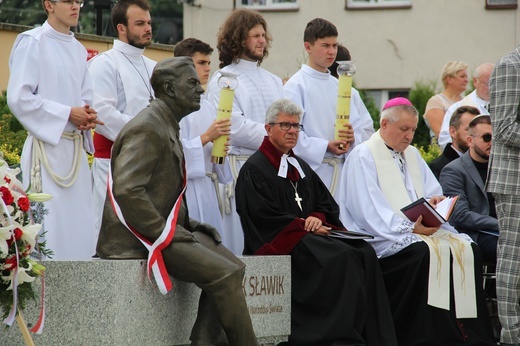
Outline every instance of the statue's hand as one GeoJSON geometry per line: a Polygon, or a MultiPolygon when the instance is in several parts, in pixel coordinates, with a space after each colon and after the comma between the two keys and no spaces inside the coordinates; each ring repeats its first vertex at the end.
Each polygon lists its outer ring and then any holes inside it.
{"type": "Polygon", "coordinates": [[[198,231],[207,235],[213,239],[218,243],[222,243],[222,239],[219,233],[216,228],[209,224],[205,223],[200,223],[192,230],[195,231],[193,232],[198,231]]]}

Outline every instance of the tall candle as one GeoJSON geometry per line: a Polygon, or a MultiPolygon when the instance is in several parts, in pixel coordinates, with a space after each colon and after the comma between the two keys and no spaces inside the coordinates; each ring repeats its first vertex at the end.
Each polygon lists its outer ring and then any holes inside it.
{"type": "MultiPolygon", "coordinates": [[[[352,80],[352,76],[347,74],[339,75],[338,84],[337,106],[336,111],[335,134],[335,140],[341,140],[339,134],[339,130],[343,129],[343,125],[349,123],[350,113],[351,94],[352,80]]],[[[340,144],[340,149],[344,149],[344,146],[340,144]]]]}
{"type": "MultiPolygon", "coordinates": [[[[218,109],[217,116],[217,120],[226,119],[231,119],[231,114],[234,96],[234,91],[229,87],[225,87],[220,90],[218,109]]],[[[214,163],[223,164],[226,156],[226,152],[225,147],[227,141],[228,135],[223,135],[213,141],[213,144],[211,162],[214,163]]]]}

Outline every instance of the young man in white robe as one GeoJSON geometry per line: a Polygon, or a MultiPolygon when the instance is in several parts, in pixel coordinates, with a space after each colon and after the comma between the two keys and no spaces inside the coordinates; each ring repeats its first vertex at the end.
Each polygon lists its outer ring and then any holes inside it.
{"type": "Polygon", "coordinates": [[[375,237],[369,241],[373,246],[379,258],[392,311],[399,345],[495,345],[482,286],[481,255],[477,245],[465,234],[460,234],[447,222],[438,227],[427,227],[423,225],[421,215],[414,223],[401,213],[401,209],[422,196],[435,206],[443,199],[441,187],[415,147],[410,145],[417,126],[418,112],[406,98],[395,98],[386,103],[381,114],[381,128],[367,141],[357,146],[349,155],[341,177],[340,196],[340,217],[346,228],[353,231],[367,232],[375,237]]]}
{"type": "Polygon", "coordinates": [[[302,65],[301,69],[288,80],[283,89],[284,97],[292,100],[304,110],[302,121],[304,127],[297,145],[294,150],[297,155],[305,160],[318,174],[336,200],[339,201],[338,187],[340,174],[347,154],[354,146],[367,140],[374,132],[372,119],[359,95],[358,91],[352,87],[350,113],[350,124],[345,125],[341,133],[341,140],[334,139],[338,86],[338,79],[331,74],[328,69],[335,61],[338,47],[338,32],[333,23],[321,18],[316,18],[308,23],[304,32],[304,46],[308,54],[308,63],[302,65]]]}
{"type": "MultiPolygon", "coordinates": [[[[189,114],[180,121],[180,131],[186,165],[187,180],[186,195],[186,201],[190,218],[213,225],[221,233],[223,232],[222,217],[222,200],[219,188],[219,183],[226,184],[232,182],[232,178],[227,159],[221,164],[211,162],[213,141],[223,135],[228,135],[230,131],[230,120],[216,120],[217,110],[207,99],[206,94],[201,94],[200,110],[189,114]]],[[[213,50],[210,45],[195,38],[187,38],[176,44],[174,50],[174,57],[187,56],[193,59],[199,80],[203,86],[208,82],[210,72],[211,54],[213,50]]]]}
{"type": "Polygon", "coordinates": [[[96,239],[92,206],[92,186],[86,151],[93,152],[91,129],[101,123],[92,107],[92,86],[87,70],[87,52],[69,28],[77,25],[82,1],[63,2],[43,0],[42,4],[47,14],[47,21],[40,27],[21,33],[14,42],[9,61],[10,75],[7,91],[7,102],[13,113],[29,133],[22,152],[21,163],[24,187],[30,187],[31,192],[45,192],[54,197],[44,204],[49,213],[45,215],[44,226],[47,248],[54,252],[53,260],[74,260],[91,258],[95,252],[96,239]]]}
{"type": "MultiPolygon", "coordinates": [[[[235,182],[241,167],[250,156],[257,151],[266,134],[264,126],[265,112],[271,103],[283,97],[282,92],[282,82],[280,78],[259,66],[267,55],[272,38],[267,30],[267,24],[265,20],[258,12],[244,9],[240,9],[233,12],[226,20],[219,30],[217,48],[219,50],[220,70],[215,72],[208,85],[208,99],[217,108],[219,100],[220,88],[217,83],[223,72],[238,74],[239,85],[235,91],[232,112],[229,157],[232,174],[235,182]],[[246,37],[242,42],[233,42],[233,38],[237,36],[237,32],[241,33],[240,37],[246,37]]],[[[222,235],[224,245],[235,254],[242,254],[244,246],[244,238],[239,216],[236,211],[234,193],[234,182],[224,187],[224,231],[222,235]]]]}
{"type": "Polygon", "coordinates": [[[93,106],[98,112],[98,116],[106,125],[97,127],[94,136],[94,142],[95,152],[92,166],[93,194],[96,232],[99,232],[107,189],[107,181],[111,149],[113,142],[123,126],[151,102],[153,98],[153,90],[150,84],[150,77],[156,62],[143,55],[145,48],[152,43],[152,30],[149,3],[145,0],[123,0],[117,2],[112,11],[112,22],[119,39],[114,39],[113,48],[91,59],[88,64],[88,68],[93,84],[94,91],[93,106]]]}

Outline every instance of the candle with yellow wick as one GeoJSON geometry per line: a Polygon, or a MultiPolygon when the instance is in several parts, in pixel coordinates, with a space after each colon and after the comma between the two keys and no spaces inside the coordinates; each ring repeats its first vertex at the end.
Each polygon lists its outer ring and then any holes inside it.
{"type": "MultiPolygon", "coordinates": [[[[335,134],[334,140],[340,140],[342,139],[339,134],[339,129],[344,129],[344,124],[349,124],[350,114],[351,95],[352,81],[352,77],[355,73],[356,69],[352,61],[338,61],[338,66],[337,70],[338,74],[338,83],[337,106],[336,111],[335,134]]],[[[344,150],[344,145],[340,144],[339,148],[344,150]]]]}
{"type": "MultiPolygon", "coordinates": [[[[234,91],[238,85],[237,75],[231,73],[221,72],[222,75],[217,82],[221,89],[219,97],[219,101],[216,120],[230,119],[231,115],[234,96],[234,91]]],[[[223,135],[213,141],[212,155],[211,160],[212,163],[223,164],[226,156],[226,143],[228,140],[228,135],[223,135]]]]}

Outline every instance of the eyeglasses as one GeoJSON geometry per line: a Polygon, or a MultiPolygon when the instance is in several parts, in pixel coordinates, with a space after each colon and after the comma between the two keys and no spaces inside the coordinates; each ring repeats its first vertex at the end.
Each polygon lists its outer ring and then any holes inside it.
{"type": "Polygon", "coordinates": [[[278,123],[269,123],[269,125],[279,125],[282,130],[287,131],[292,127],[293,128],[297,131],[299,132],[299,131],[303,130],[303,125],[298,123],[280,122],[276,122],[278,123]]]}
{"type": "Polygon", "coordinates": [[[485,143],[489,143],[492,139],[492,134],[488,133],[484,134],[482,136],[478,136],[472,135],[472,137],[477,137],[482,138],[482,139],[485,143]]]}
{"type": "Polygon", "coordinates": [[[76,4],[77,4],[81,7],[83,7],[85,0],[49,0],[49,1],[54,3],[59,2],[63,3],[67,5],[72,6],[76,4]]]}

